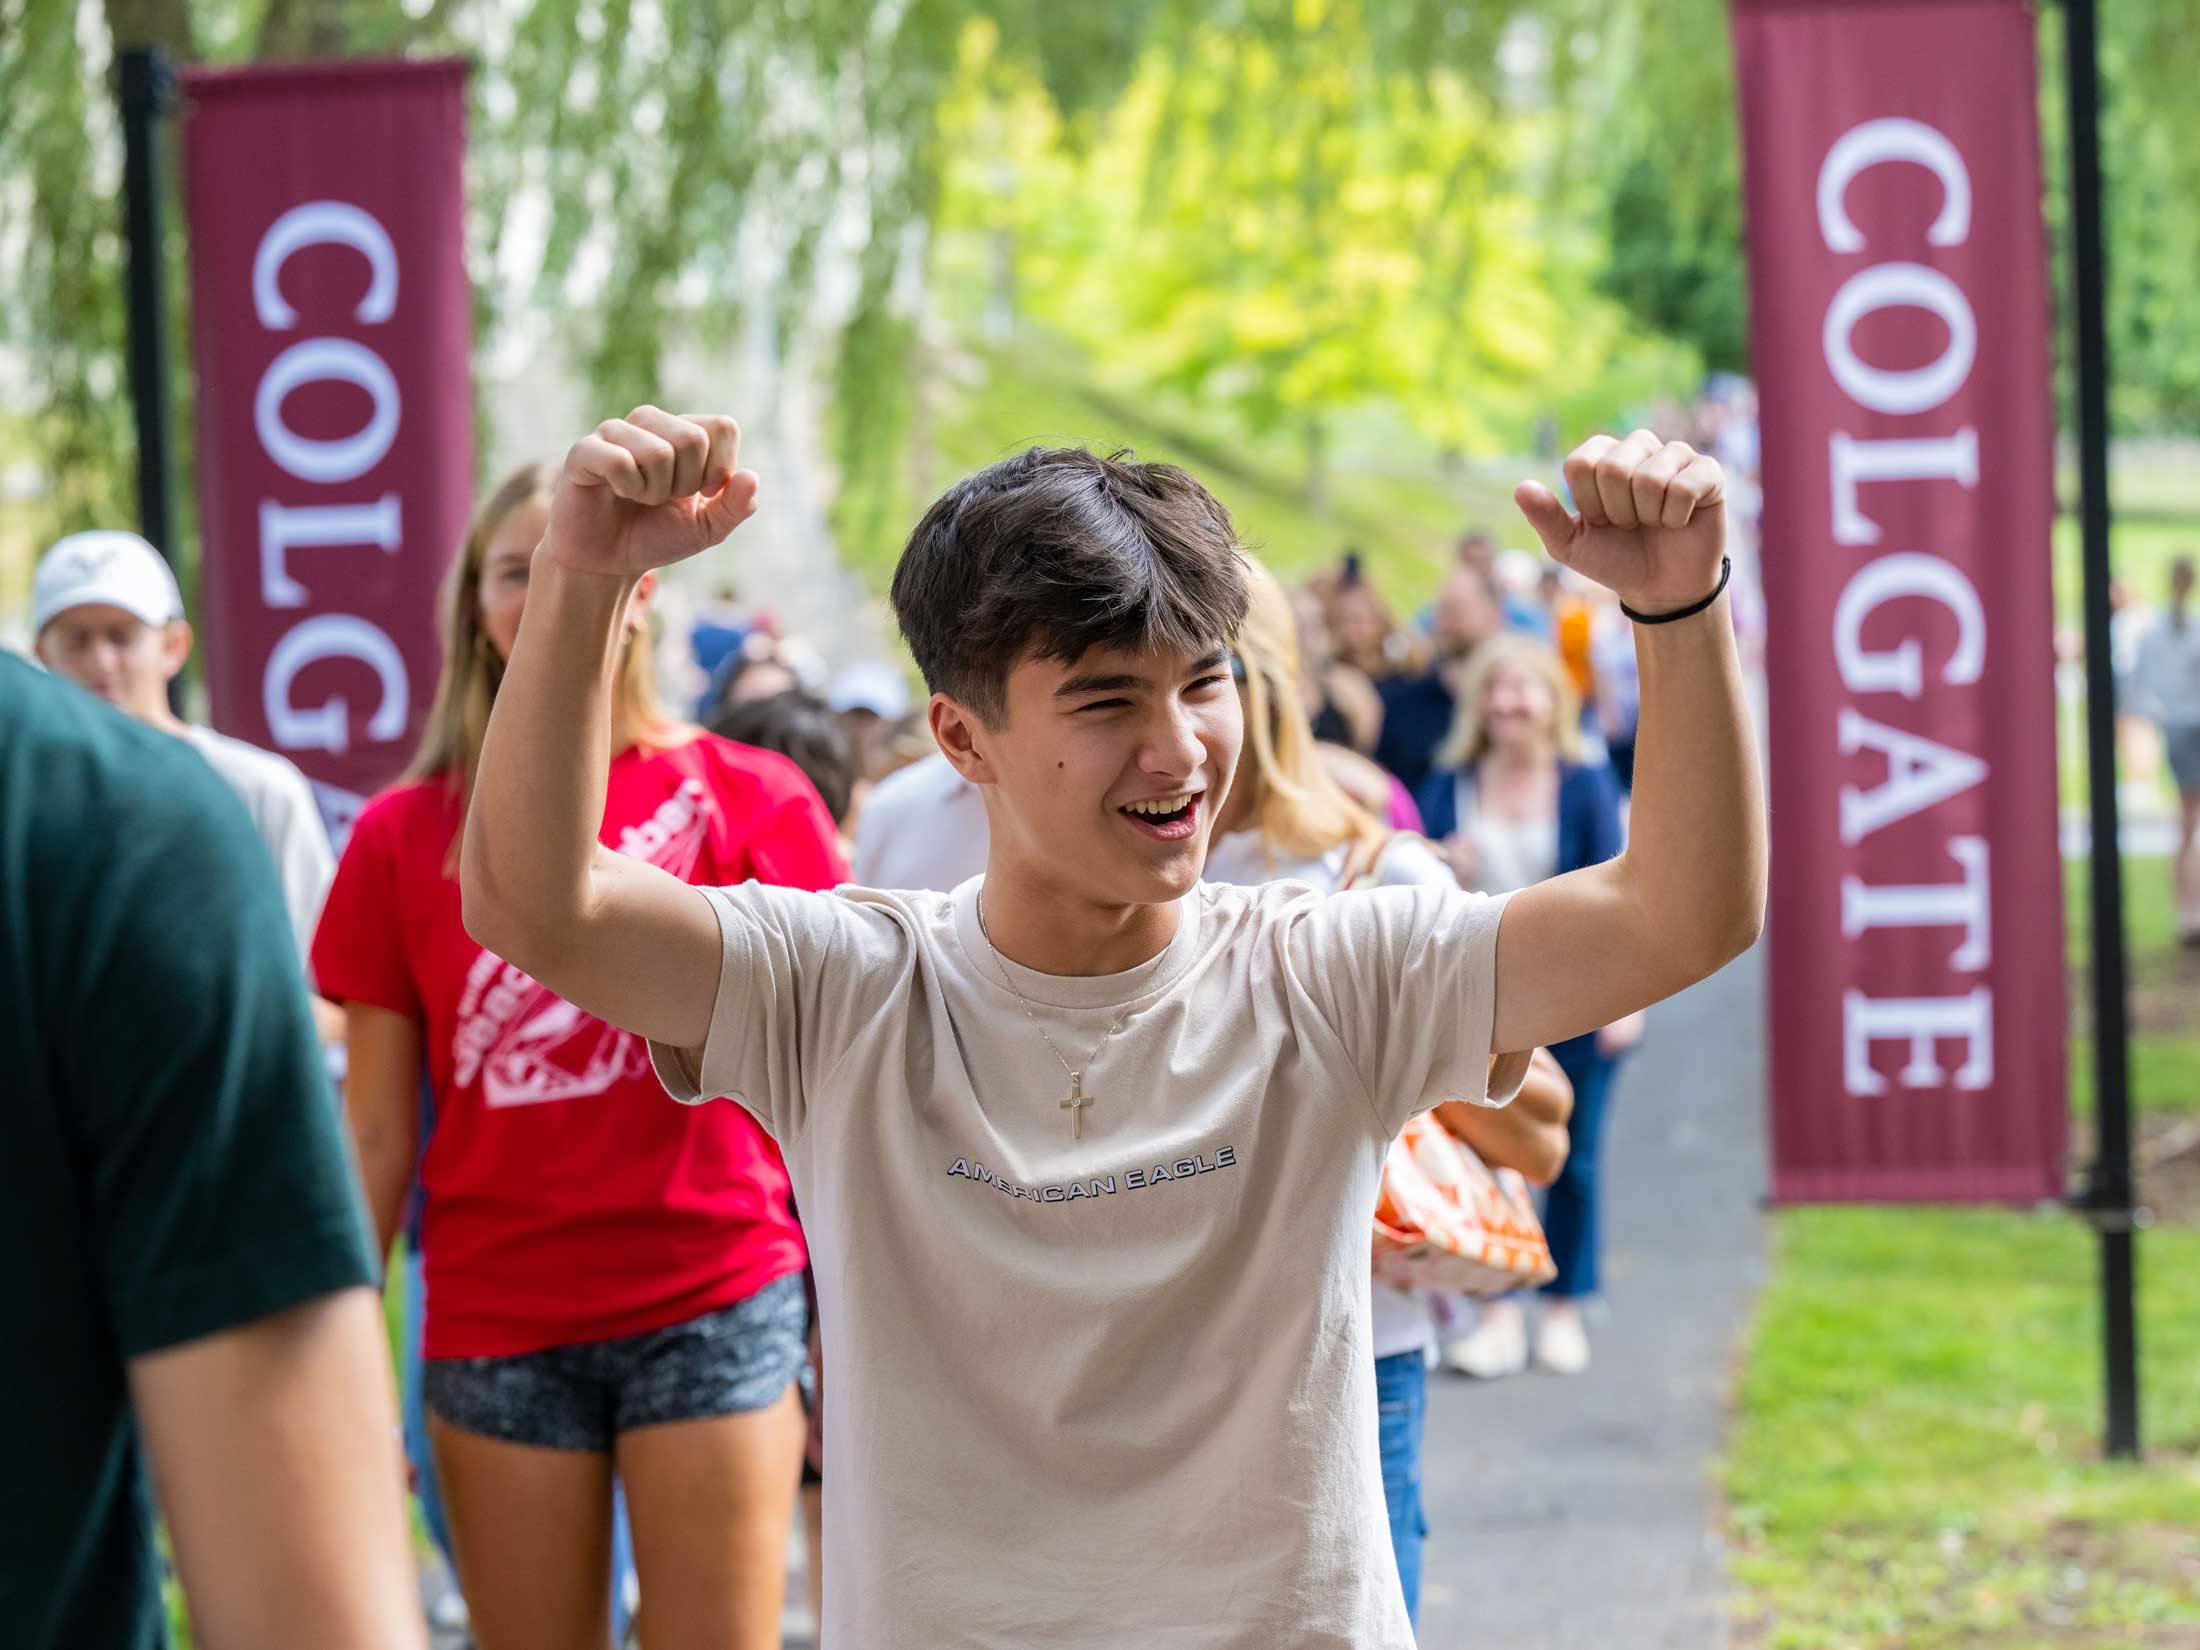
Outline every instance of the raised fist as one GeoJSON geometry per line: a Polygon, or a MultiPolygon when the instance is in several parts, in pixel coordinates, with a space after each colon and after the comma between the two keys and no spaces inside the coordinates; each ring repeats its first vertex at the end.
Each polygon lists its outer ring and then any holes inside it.
{"type": "Polygon", "coordinates": [[[562,564],[583,572],[631,577],[682,560],[721,542],[755,511],[759,483],[755,473],[737,468],[740,431],[734,419],[721,415],[674,415],[645,404],[623,419],[608,420],[569,450],[555,488],[544,551],[562,564]]]}
{"type": "Polygon", "coordinates": [[[1580,513],[1569,513],[1550,489],[1537,482],[1523,482],[1515,491],[1515,501],[1554,559],[1615,592],[1626,606],[1652,616],[1700,602],[1718,584],[1725,547],[1724,477],[1718,462],[1682,442],[1668,442],[1640,429],[1621,441],[1601,434],[1586,441],[1565,460],[1563,471],[1580,513]]]}

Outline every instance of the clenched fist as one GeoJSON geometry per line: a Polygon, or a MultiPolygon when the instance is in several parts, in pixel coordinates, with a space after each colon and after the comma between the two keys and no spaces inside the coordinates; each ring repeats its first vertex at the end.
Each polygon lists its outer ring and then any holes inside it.
{"type": "Polygon", "coordinates": [[[623,419],[608,420],[569,449],[554,491],[544,551],[564,565],[583,572],[632,577],[690,557],[722,541],[755,511],[759,482],[755,473],[737,468],[740,431],[734,419],[721,415],[675,415],[645,404],[623,419]]]}
{"type": "Polygon", "coordinates": [[[1601,434],[1586,441],[1565,460],[1563,471],[1580,513],[1571,515],[1545,485],[1524,481],[1515,491],[1515,501],[1553,558],[1616,593],[1627,607],[1652,616],[1703,601],[1719,581],[1725,548],[1724,478],[1719,463],[1682,442],[1668,442],[1640,429],[1621,441],[1601,434]]]}

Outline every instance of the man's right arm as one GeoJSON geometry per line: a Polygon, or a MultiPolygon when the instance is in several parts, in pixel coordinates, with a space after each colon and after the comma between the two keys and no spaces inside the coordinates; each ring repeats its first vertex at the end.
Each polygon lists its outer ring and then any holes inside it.
{"type": "Polygon", "coordinates": [[[614,679],[631,597],[642,574],[717,544],[753,510],[756,478],[735,468],[739,430],[726,418],[685,419],[643,407],[626,420],[610,420],[570,450],[553,497],[550,529],[532,561],[525,615],[492,712],[468,813],[461,859],[464,920],[472,937],[587,1013],[656,1041],[685,1049],[700,1046],[709,1030],[720,975],[721,937],[706,896],[663,870],[600,845],[613,731],[614,679]]]}
{"type": "Polygon", "coordinates": [[[307,1640],[328,1650],[420,1650],[425,1641],[414,1589],[393,1384],[379,1301],[369,1288],[353,1288],[129,1361],[129,1385],[198,1641],[230,1650],[284,1650],[307,1640]]]}

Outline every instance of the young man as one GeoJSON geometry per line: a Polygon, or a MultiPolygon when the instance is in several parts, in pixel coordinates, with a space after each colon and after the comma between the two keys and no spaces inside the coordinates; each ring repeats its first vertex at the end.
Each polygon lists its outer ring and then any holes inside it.
{"type": "MultiPolygon", "coordinates": [[[[310,788],[296,767],[276,754],[176,717],[168,702],[168,686],[189,659],[193,639],[175,578],[157,550],[133,533],[106,530],[76,533],[55,543],[40,560],[33,582],[33,647],[40,662],[138,720],[188,742],[239,796],[276,867],[297,952],[305,956],[335,868],[331,845],[310,788]]],[[[343,1020],[334,1006],[316,999],[315,1016],[326,1042],[340,1038],[343,1020]]]]}
{"type": "Polygon", "coordinates": [[[160,1573],[146,1484],[148,1464],[200,1643],[237,1650],[417,1650],[423,1639],[412,1579],[389,1358],[363,1223],[274,882],[239,802],[181,742],[117,716],[17,659],[0,654],[0,1048],[6,1048],[0,1186],[11,1234],[0,1247],[0,1402],[14,1419],[0,1509],[0,1639],[27,1650],[163,1643],[160,1573]]]}
{"type": "Polygon", "coordinates": [[[758,478],[737,468],[737,427],[645,408],[601,426],[568,454],[520,636],[492,718],[461,862],[467,923],[483,942],[581,1007],[646,1035],[676,1095],[736,1095],[783,1144],[812,1244],[828,1370],[826,1642],[874,1647],[1175,1645],[1403,1650],[1412,1643],[1384,1522],[1370,1353],[1367,1231],[1384,1150],[1408,1115],[1448,1098],[1510,1093],[1529,1049],[1618,1019],[1721,967],[1759,932],[1765,875],[1763,806],[1721,587],[1724,517],[1717,465],[1647,434],[1589,442],[1566,465],[1583,518],[1531,483],[1517,500],[1552,552],[1660,623],[1643,627],[1644,743],[1633,843],[1621,858],[1496,901],[1438,887],[1319,896],[1290,884],[1238,889],[1199,882],[1208,837],[1244,736],[1227,651],[1247,598],[1227,513],[1183,471],[1036,448],[957,485],[919,523],[894,579],[898,619],[932,690],[930,724],[947,759],[986,796],[989,869],[952,895],[693,889],[598,847],[614,638],[635,579],[720,541],[754,510],[758,478]]]}

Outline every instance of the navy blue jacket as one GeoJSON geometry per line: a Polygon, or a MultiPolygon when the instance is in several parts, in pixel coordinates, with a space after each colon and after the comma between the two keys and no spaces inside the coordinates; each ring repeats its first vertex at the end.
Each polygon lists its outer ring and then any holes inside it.
{"type": "MultiPolygon", "coordinates": [[[[1558,796],[1556,875],[1615,858],[1624,845],[1620,819],[1620,789],[1608,766],[1562,763],[1558,796]]],[[[1416,797],[1427,837],[1438,842],[1458,830],[1456,770],[1433,770],[1416,797]]],[[[1610,1062],[1596,1050],[1593,1034],[1554,1045],[1552,1051],[1571,1079],[1594,1062],[1610,1062]]]]}

